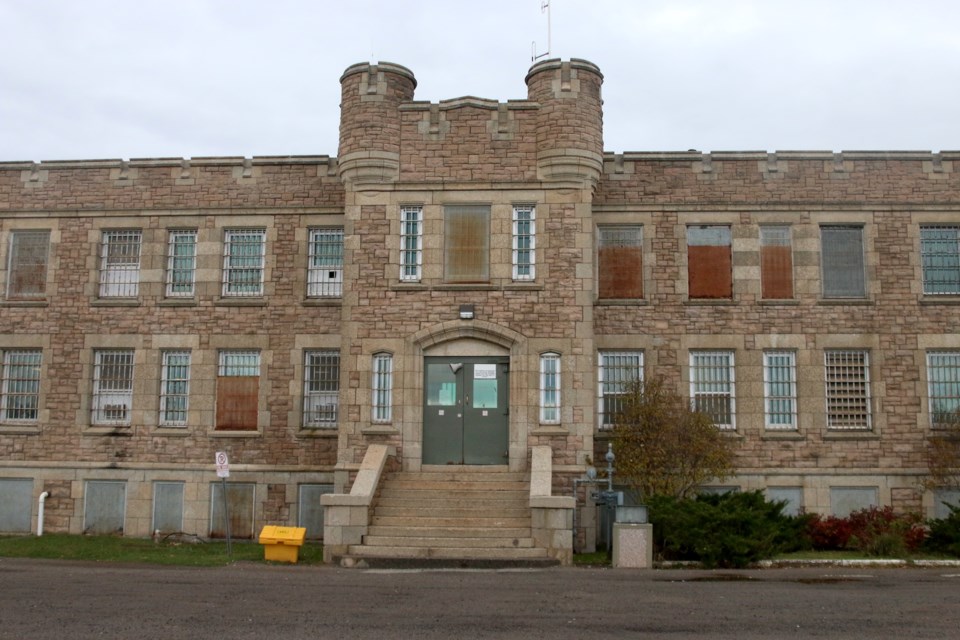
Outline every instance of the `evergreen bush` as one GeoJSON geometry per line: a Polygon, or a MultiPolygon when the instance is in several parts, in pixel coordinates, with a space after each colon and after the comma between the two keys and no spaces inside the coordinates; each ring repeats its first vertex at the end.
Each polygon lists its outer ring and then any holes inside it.
{"type": "Polygon", "coordinates": [[[945,518],[929,521],[929,532],[924,544],[924,548],[932,552],[945,553],[960,557],[960,506],[950,506],[950,515],[945,518]]]}

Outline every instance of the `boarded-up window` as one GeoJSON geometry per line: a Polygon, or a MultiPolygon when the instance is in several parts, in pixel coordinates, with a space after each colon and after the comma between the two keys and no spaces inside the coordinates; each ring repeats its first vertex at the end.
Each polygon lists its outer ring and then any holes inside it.
{"type": "Polygon", "coordinates": [[[11,235],[8,269],[7,298],[12,299],[36,299],[45,297],[46,288],[49,236],[49,231],[14,231],[11,235]]]}
{"type": "Polygon", "coordinates": [[[226,484],[226,500],[224,502],[223,483],[211,484],[211,503],[210,538],[225,538],[227,533],[227,520],[224,515],[226,501],[226,509],[229,514],[230,533],[232,538],[245,539],[253,538],[255,484],[250,483],[227,483],[226,484]]]}
{"type": "Polygon", "coordinates": [[[126,482],[118,481],[90,481],[86,483],[83,534],[122,534],[124,530],[125,498],[126,482]]]}
{"type": "Polygon", "coordinates": [[[634,299],[643,297],[642,226],[604,226],[599,228],[598,247],[598,296],[602,299],[634,299]]]}
{"type": "Polygon", "coordinates": [[[306,538],[311,539],[323,539],[324,510],[321,504],[321,495],[334,493],[334,486],[330,484],[302,484],[299,488],[299,495],[298,526],[306,528],[306,538]]]}
{"type": "Polygon", "coordinates": [[[444,273],[445,281],[466,283],[479,282],[487,282],[489,278],[490,207],[483,205],[458,205],[445,207],[445,250],[444,273]]]}
{"type": "Polygon", "coordinates": [[[32,524],[32,501],[33,480],[28,478],[0,478],[0,533],[30,533],[32,524]]]}
{"type": "Polygon", "coordinates": [[[761,261],[761,276],[762,298],[767,299],[793,299],[793,273],[791,235],[790,227],[785,226],[760,227],[761,261]]]}
{"type": "Polygon", "coordinates": [[[260,354],[256,351],[222,351],[220,355],[217,385],[217,401],[216,430],[256,430],[258,425],[258,407],[260,364],[260,354]]]}
{"type": "Polygon", "coordinates": [[[826,226],[821,228],[821,254],[823,298],[862,298],[866,296],[865,285],[863,235],[863,228],[858,226],[826,226]]]}
{"type": "Polygon", "coordinates": [[[154,488],[153,517],[151,531],[158,531],[162,534],[174,532],[179,532],[183,530],[184,482],[154,482],[154,488]]]}
{"type": "Polygon", "coordinates": [[[693,226],[687,228],[689,295],[690,299],[732,299],[732,273],[731,234],[729,226],[693,226]]]}

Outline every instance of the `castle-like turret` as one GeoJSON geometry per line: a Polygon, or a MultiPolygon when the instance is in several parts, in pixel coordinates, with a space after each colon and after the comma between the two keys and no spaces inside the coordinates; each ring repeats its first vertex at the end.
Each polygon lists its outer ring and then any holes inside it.
{"type": "Polygon", "coordinates": [[[529,99],[540,103],[537,124],[537,158],[539,179],[550,181],[568,181],[587,182],[593,187],[601,176],[603,148],[602,133],[602,109],[601,88],[603,77],[597,66],[585,60],[573,59],[566,61],[552,59],[535,64],[526,75],[529,99]]]}
{"type": "Polygon", "coordinates": [[[348,183],[397,181],[399,175],[400,131],[401,123],[398,105],[413,99],[416,82],[413,72],[402,66],[386,62],[376,64],[362,63],[353,65],[344,72],[340,79],[342,91],[338,162],[341,179],[348,183]]]}

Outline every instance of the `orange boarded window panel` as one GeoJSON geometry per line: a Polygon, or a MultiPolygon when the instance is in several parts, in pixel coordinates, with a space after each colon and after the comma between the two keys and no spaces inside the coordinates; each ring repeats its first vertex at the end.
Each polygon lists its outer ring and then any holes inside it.
{"type": "Polygon", "coordinates": [[[766,299],[793,299],[793,272],[790,228],[786,226],[760,227],[761,251],[761,275],[762,297],[766,299]]]}
{"type": "Polygon", "coordinates": [[[643,297],[642,226],[604,226],[599,228],[598,249],[598,296],[602,299],[627,299],[643,297]]]}
{"type": "Polygon", "coordinates": [[[256,430],[258,423],[258,405],[260,366],[259,351],[225,351],[220,353],[220,359],[217,384],[216,430],[256,430]]]}
{"type": "Polygon", "coordinates": [[[472,283],[489,281],[490,207],[485,205],[457,205],[445,207],[445,254],[444,273],[446,282],[455,282],[472,283]]]}
{"type": "Polygon", "coordinates": [[[729,226],[692,226],[687,228],[689,295],[690,299],[732,299],[732,272],[731,235],[729,226]]]}

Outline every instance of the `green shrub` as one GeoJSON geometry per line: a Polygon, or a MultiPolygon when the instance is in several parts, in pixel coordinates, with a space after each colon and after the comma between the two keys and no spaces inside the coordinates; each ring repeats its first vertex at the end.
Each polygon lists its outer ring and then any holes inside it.
{"type": "Polygon", "coordinates": [[[742,567],[758,560],[772,557],[781,552],[797,550],[804,547],[808,517],[792,517],[783,514],[784,502],[767,502],[761,491],[719,494],[702,494],[693,499],[682,499],[666,496],[653,496],[648,503],[650,519],[654,527],[654,538],[660,553],[665,559],[698,560],[708,567],[742,567]]]}
{"type": "Polygon", "coordinates": [[[939,553],[946,553],[956,556],[960,556],[960,506],[950,506],[951,514],[945,518],[928,521],[929,532],[924,544],[925,549],[939,553]]]}

